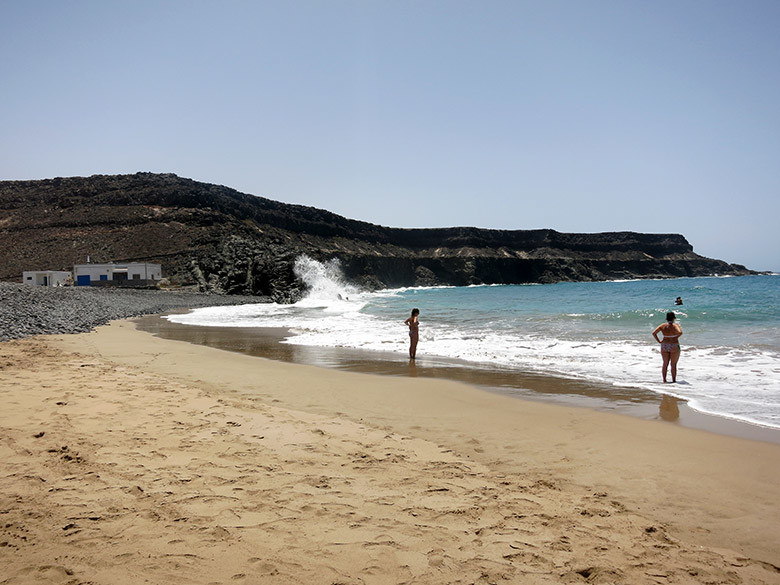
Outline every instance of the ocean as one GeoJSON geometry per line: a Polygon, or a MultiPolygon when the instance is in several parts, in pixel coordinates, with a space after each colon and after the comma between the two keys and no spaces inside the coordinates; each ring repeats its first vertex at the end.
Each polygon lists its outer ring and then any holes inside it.
{"type": "Polygon", "coordinates": [[[653,393],[685,400],[694,410],[780,430],[780,275],[566,283],[535,285],[494,285],[459,287],[406,288],[366,293],[346,283],[336,262],[322,263],[303,256],[296,262],[296,273],[308,285],[308,296],[293,305],[265,304],[194,309],[191,313],[166,316],[171,322],[203,326],[281,328],[290,330],[282,343],[308,347],[345,348],[374,352],[378,359],[408,360],[408,329],[403,323],[414,306],[420,310],[420,335],[417,364],[457,364],[460,368],[501,372],[504,380],[532,375],[554,376],[615,389],[622,395],[653,393]],[[683,330],[677,384],[662,384],[659,347],[650,334],[664,320],[667,311],[674,311],[683,330]],[[677,297],[684,299],[681,307],[673,304],[677,297]]]}

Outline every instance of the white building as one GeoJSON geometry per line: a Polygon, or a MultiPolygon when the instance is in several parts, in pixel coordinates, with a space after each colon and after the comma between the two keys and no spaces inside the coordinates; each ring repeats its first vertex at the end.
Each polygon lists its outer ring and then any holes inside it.
{"type": "Polygon", "coordinates": [[[143,262],[122,264],[108,263],[99,264],[95,263],[80,264],[74,265],[73,274],[76,286],[89,286],[93,284],[118,285],[132,286],[133,285],[154,284],[161,279],[161,265],[143,262]]]}
{"type": "Polygon", "coordinates": [[[64,286],[72,284],[72,273],[69,271],[24,271],[22,277],[23,284],[41,286],[55,287],[56,286],[64,286]]]}

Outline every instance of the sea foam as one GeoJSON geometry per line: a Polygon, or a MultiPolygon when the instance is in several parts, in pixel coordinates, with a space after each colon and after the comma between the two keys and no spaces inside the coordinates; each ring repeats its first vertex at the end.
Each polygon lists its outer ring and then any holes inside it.
{"type": "Polygon", "coordinates": [[[750,289],[751,283],[735,279],[685,279],[685,283],[664,281],[639,281],[604,283],[566,283],[542,286],[409,288],[367,293],[345,282],[337,262],[321,263],[304,256],[296,264],[296,274],[307,285],[308,295],[293,305],[267,304],[197,309],[186,315],[169,315],[170,321],[200,325],[289,328],[291,334],[284,342],[299,345],[352,348],[370,351],[393,352],[405,360],[408,343],[404,321],[413,306],[421,308],[419,357],[455,359],[475,367],[499,367],[503,369],[538,373],[675,395],[701,411],[780,428],[780,357],[775,299],[766,299],[766,290],[746,310],[733,303],[735,286],[750,289]],[[678,380],[682,383],[673,385],[661,383],[659,347],[649,334],[669,309],[656,303],[661,295],[674,299],[681,288],[686,288],[686,307],[676,310],[684,330],[678,380]]]}

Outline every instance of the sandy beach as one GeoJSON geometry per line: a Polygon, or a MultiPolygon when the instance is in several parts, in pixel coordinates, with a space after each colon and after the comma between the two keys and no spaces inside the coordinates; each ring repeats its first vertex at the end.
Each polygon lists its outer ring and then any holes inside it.
{"type": "Polygon", "coordinates": [[[513,399],[448,380],[387,377],[284,363],[151,336],[128,321],[116,321],[91,333],[28,338],[0,343],[0,427],[0,584],[271,583],[324,584],[469,583],[780,583],[780,446],[619,415],[513,399]]]}

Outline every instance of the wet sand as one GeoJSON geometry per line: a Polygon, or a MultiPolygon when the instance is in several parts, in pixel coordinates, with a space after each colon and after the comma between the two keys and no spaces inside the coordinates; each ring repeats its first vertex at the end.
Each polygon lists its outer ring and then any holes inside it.
{"type": "Polygon", "coordinates": [[[602,385],[558,377],[485,366],[479,367],[450,359],[424,357],[412,361],[396,353],[367,351],[345,348],[299,346],[281,343],[290,333],[284,328],[205,327],[174,323],[161,316],[147,316],[134,320],[140,329],[166,339],[178,340],[285,362],[379,375],[446,379],[467,383],[487,391],[496,392],[521,399],[542,401],[567,406],[575,406],[622,414],[731,436],[780,444],[780,431],[719,416],[705,414],[690,408],[684,400],[642,389],[602,385]]]}
{"type": "Polygon", "coordinates": [[[29,338],[0,344],[0,574],[2,585],[37,583],[127,585],[140,583],[241,584],[486,584],[491,583],[780,584],[780,446],[611,413],[518,399],[451,380],[366,374],[281,362],[150,335],[121,320],[89,334],[29,338]]]}

